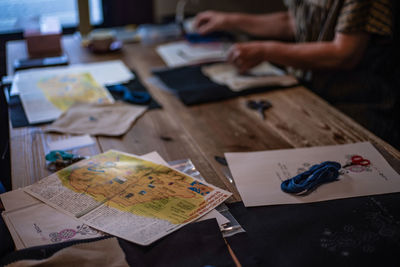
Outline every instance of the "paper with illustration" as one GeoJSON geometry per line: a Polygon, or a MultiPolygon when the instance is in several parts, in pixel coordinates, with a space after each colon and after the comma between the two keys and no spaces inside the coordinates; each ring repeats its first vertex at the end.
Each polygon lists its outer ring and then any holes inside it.
{"type": "Polygon", "coordinates": [[[232,194],[214,186],[186,175],[168,167],[138,158],[132,155],[111,150],[104,153],[76,163],[41,180],[25,189],[25,191],[49,205],[69,215],[80,219],[83,223],[105,232],[142,245],[147,245],[193,221],[204,215],[227,199],[232,194]]]}
{"type": "Polygon", "coordinates": [[[12,87],[10,94],[14,95],[19,94],[29,123],[38,123],[53,121],[73,104],[77,102],[92,103],[113,103],[113,98],[103,86],[125,83],[135,78],[134,74],[119,60],[81,64],[75,64],[67,66],[24,70],[17,72],[14,77],[12,87]]]}
{"type": "Polygon", "coordinates": [[[30,77],[23,76],[18,79],[18,87],[20,92],[20,96],[25,113],[30,123],[38,123],[51,121],[57,119],[62,113],[66,111],[72,106],[77,103],[96,103],[100,104],[107,103],[113,103],[114,100],[109,92],[95,80],[90,73],[69,73],[67,74],[58,74],[43,76],[42,75],[30,77]]]}
{"type": "Polygon", "coordinates": [[[22,245],[18,242],[16,242],[16,248],[20,249],[34,246],[52,244],[66,241],[100,237],[104,235],[104,234],[86,225],[79,220],[57,211],[53,208],[43,203],[39,203],[27,207],[16,210],[3,212],[3,217],[7,217],[7,219],[14,229],[22,245]]]}
{"type": "MultiPolygon", "coordinates": [[[[68,216],[56,209],[52,208],[28,194],[22,189],[18,189],[7,192],[0,195],[1,200],[5,209],[2,215],[13,239],[16,249],[22,249],[28,247],[56,243],[78,239],[91,238],[101,236],[104,234],[82,223],[74,217],[68,216]]],[[[217,219],[220,226],[229,222],[224,216],[214,209],[196,221],[199,221],[213,218],[217,219]]],[[[140,157],[146,160],[161,164],[167,164],[156,151],[140,157]]]]}
{"type": "Polygon", "coordinates": [[[236,185],[246,207],[255,206],[283,204],[305,203],[344,198],[389,193],[400,192],[400,175],[393,169],[376,149],[368,142],[340,145],[293,149],[278,150],[242,153],[224,153],[236,185]],[[350,162],[353,155],[357,155],[369,160],[371,164],[367,166],[351,165],[342,170],[338,181],[324,184],[308,195],[304,196],[298,196],[285,193],[281,190],[280,186],[283,181],[309,169],[312,165],[327,161],[337,161],[343,166],[350,162]]]}
{"type": "Polygon", "coordinates": [[[104,234],[84,224],[79,220],[63,213],[47,205],[28,194],[23,189],[18,189],[0,195],[0,197],[4,205],[5,210],[2,215],[13,239],[16,249],[20,249],[35,246],[51,244],[80,239],[99,237],[103,236],[104,234]]]}

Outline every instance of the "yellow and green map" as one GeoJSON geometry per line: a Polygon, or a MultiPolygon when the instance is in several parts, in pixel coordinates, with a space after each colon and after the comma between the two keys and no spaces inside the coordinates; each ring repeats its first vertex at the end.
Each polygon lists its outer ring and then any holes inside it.
{"type": "Polygon", "coordinates": [[[74,104],[78,102],[87,103],[112,103],[113,99],[106,89],[96,82],[90,73],[77,73],[75,74],[56,75],[40,79],[37,83],[37,87],[41,89],[48,101],[49,101],[57,108],[62,111],[66,111],[74,104]]]}
{"type": "Polygon", "coordinates": [[[116,209],[142,216],[166,220],[173,224],[180,224],[192,221],[207,204],[205,198],[215,190],[213,187],[168,167],[134,157],[130,155],[111,150],[105,153],[95,156],[90,159],[73,165],[56,173],[64,186],[78,193],[87,194],[99,202],[116,209]]]}
{"type": "Polygon", "coordinates": [[[147,245],[197,219],[209,212],[228,198],[231,193],[182,173],[166,166],[142,159],[133,155],[113,150],[106,152],[78,162],[47,177],[25,188],[25,191],[52,207],[81,220],[86,224],[99,230],[142,245],[147,245]]]}

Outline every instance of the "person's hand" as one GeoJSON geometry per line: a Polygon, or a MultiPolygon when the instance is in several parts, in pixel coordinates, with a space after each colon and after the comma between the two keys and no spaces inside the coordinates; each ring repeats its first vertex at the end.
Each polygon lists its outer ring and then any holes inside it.
{"type": "Polygon", "coordinates": [[[228,56],[228,62],[234,64],[238,69],[239,73],[243,74],[244,73],[253,67],[259,64],[265,60],[265,51],[264,46],[262,42],[245,42],[247,43],[236,44],[231,47],[228,56]]]}
{"type": "Polygon", "coordinates": [[[212,11],[206,11],[198,14],[195,18],[194,23],[194,27],[199,34],[206,34],[215,31],[223,30],[227,30],[228,26],[228,24],[227,20],[229,15],[227,13],[212,11]]]}

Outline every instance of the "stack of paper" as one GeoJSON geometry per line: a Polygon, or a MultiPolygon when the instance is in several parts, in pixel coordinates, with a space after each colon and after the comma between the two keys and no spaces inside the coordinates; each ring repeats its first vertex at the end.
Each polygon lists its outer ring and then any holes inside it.
{"type": "MultiPolygon", "coordinates": [[[[60,242],[80,237],[84,238],[105,232],[142,245],[147,245],[193,221],[198,219],[211,211],[229,197],[231,193],[218,188],[163,165],[128,154],[112,150],[107,152],[79,162],[47,177],[25,189],[1,195],[6,209],[3,215],[8,226],[20,248],[45,243],[60,242]],[[10,207],[8,203],[12,203],[12,199],[14,194],[19,194],[18,198],[25,199],[21,205],[10,207]],[[43,202],[36,200],[26,195],[22,196],[26,192],[43,202]],[[32,216],[33,211],[40,216],[32,216]],[[55,220],[42,220],[51,217],[55,220]]],[[[158,157],[152,155],[153,159],[158,157]]]]}

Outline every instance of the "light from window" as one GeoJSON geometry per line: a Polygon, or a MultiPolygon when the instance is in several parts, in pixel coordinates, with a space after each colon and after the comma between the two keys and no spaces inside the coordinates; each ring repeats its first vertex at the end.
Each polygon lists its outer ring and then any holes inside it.
{"type": "MultiPolygon", "coordinates": [[[[25,28],[26,25],[29,25],[29,21],[36,20],[41,16],[54,16],[58,18],[63,27],[77,27],[79,19],[78,12],[77,0],[0,0],[0,33],[13,32],[20,31],[25,28]]],[[[92,25],[100,25],[103,21],[103,13],[101,0],[89,0],[90,12],[90,20],[92,25]]]]}

